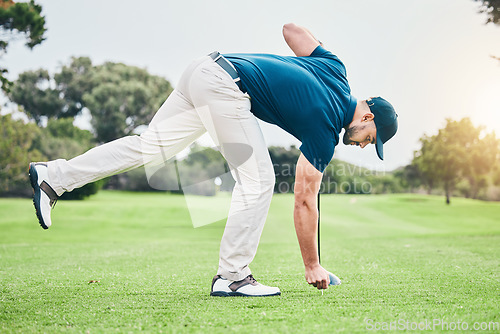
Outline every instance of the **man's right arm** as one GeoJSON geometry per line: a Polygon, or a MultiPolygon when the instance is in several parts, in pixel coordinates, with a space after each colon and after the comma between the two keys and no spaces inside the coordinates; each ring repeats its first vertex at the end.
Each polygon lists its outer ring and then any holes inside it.
{"type": "Polygon", "coordinates": [[[320,289],[327,289],[329,281],[328,272],[319,264],[318,250],[316,241],[318,216],[317,205],[317,194],[319,190],[323,174],[319,171],[301,154],[297,163],[294,190],[295,197],[294,216],[294,222],[297,236],[305,268],[305,277],[308,283],[320,289]]]}
{"type": "Polygon", "coordinates": [[[288,23],[283,26],[283,35],[286,42],[296,56],[300,57],[303,56],[309,56],[321,43],[312,35],[310,31],[303,27],[298,26],[293,23],[288,23]]]}

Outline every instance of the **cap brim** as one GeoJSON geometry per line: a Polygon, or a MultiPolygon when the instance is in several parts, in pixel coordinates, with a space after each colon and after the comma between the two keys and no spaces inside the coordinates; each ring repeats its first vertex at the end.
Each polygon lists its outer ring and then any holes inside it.
{"type": "Polygon", "coordinates": [[[383,160],[383,143],[379,135],[377,133],[376,146],[376,151],[378,156],[380,160],[383,160]]]}

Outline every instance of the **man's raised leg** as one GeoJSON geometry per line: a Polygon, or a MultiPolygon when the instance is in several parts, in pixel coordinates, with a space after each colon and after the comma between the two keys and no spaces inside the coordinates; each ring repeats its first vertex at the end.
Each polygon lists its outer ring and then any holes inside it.
{"type": "Polygon", "coordinates": [[[127,136],[96,147],[70,160],[59,159],[45,163],[30,163],[30,177],[34,191],[34,204],[40,224],[45,229],[51,226],[50,212],[55,199],[63,193],[109,176],[128,171],[143,165],[153,163],[160,163],[170,158],[185,148],[205,132],[203,125],[192,105],[179,91],[175,89],[159,110],[144,133],[139,136],[127,136]]]}

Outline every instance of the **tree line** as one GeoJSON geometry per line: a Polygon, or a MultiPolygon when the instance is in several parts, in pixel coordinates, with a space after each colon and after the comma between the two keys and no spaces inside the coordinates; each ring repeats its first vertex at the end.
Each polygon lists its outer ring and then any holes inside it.
{"type": "MultiPolygon", "coordinates": [[[[425,135],[420,139],[421,148],[415,152],[413,162],[392,172],[378,172],[333,159],[324,172],[320,193],[341,194],[376,194],[410,192],[424,192],[444,195],[448,204],[452,195],[483,199],[500,200],[500,142],[493,132],[486,132],[484,127],[475,127],[467,117],[459,121],[447,120],[445,126],[432,136],[425,135]]],[[[72,118],[48,119],[46,126],[39,126],[34,122],[26,123],[22,120],[14,120],[11,115],[0,116],[0,196],[31,196],[31,191],[26,171],[27,164],[31,161],[45,161],[60,158],[71,159],[98,144],[94,133],[74,127],[72,118]]],[[[193,194],[212,196],[219,191],[231,191],[234,185],[229,168],[221,154],[215,149],[195,144],[190,147],[190,153],[183,159],[166,161],[164,166],[151,174],[142,168],[88,185],[63,195],[63,199],[80,199],[95,193],[101,188],[135,191],[169,191],[175,193],[187,192],[193,194]]],[[[276,178],[275,193],[293,193],[296,163],[301,151],[293,146],[289,148],[270,146],[269,151],[276,178]]]]}
{"type": "MultiPolygon", "coordinates": [[[[171,84],[163,78],[149,74],[145,69],[110,62],[95,66],[88,57],[74,57],[53,76],[45,69],[23,72],[14,83],[6,78],[7,68],[0,68],[1,88],[10,100],[19,107],[19,111],[29,122],[14,119],[11,115],[0,116],[0,196],[30,196],[30,191],[25,168],[30,161],[45,161],[60,158],[70,159],[96,145],[135,133],[139,126],[147,124],[172,90],[171,84]],[[91,116],[92,131],[79,129],[73,125],[74,118],[86,112],[91,116]]],[[[447,120],[446,125],[435,135],[421,137],[421,145],[410,164],[390,173],[379,173],[334,159],[326,169],[320,191],[326,193],[366,194],[423,191],[444,194],[448,204],[452,195],[475,198],[500,200],[500,182],[499,143],[493,132],[487,133],[483,127],[475,127],[468,118],[460,120],[447,120]]],[[[214,195],[217,190],[230,191],[234,183],[227,165],[218,151],[194,145],[189,155],[180,161],[171,161],[151,175],[143,168],[86,186],[64,195],[65,198],[80,199],[97,192],[103,186],[113,189],[138,190],[144,191],[155,190],[182,192],[185,184],[191,192],[204,195],[214,195]]],[[[41,15],[42,8],[33,1],[17,3],[11,0],[0,0],[0,55],[5,53],[10,41],[21,37],[26,39],[26,46],[31,49],[45,40],[45,17],[41,15]]],[[[270,147],[269,151],[274,167],[276,178],[275,193],[293,193],[294,168],[300,152],[297,148],[270,147]]],[[[486,14],[487,23],[500,24],[500,0],[473,0],[481,3],[480,12],[486,14]]]]}
{"type": "MultiPolygon", "coordinates": [[[[9,114],[0,116],[0,196],[16,196],[27,197],[32,195],[27,174],[27,166],[30,161],[47,161],[61,158],[68,159],[80,154],[99,144],[94,133],[79,128],[73,125],[73,118],[49,118],[43,127],[32,121],[27,123],[21,119],[15,119],[9,114]]],[[[201,146],[195,143],[190,148],[190,154],[178,160],[171,159],[153,173],[149,172],[143,167],[94,183],[64,194],[62,199],[81,199],[95,193],[103,187],[107,189],[138,191],[169,191],[175,193],[185,192],[194,194],[212,196],[218,191],[231,191],[235,183],[229,167],[219,151],[213,148],[201,146]]],[[[387,193],[404,191],[399,181],[390,173],[379,173],[334,159],[326,169],[321,190],[322,193],[366,194],[376,193],[387,193]]],[[[268,148],[276,176],[275,193],[292,193],[295,175],[295,166],[301,151],[293,146],[289,148],[273,146],[268,148]]]]}

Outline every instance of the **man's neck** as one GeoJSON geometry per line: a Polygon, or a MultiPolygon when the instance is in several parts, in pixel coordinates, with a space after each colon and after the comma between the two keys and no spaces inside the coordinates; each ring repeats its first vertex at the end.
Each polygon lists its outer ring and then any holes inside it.
{"type": "Polygon", "coordinates": [[[352,120],[351,121],[347,127],[345,129],[349,128],[353,122],[354,122],[362,118],[365,113],[366,115],[366,112],[370,112],[370,110],[365,100],[358,100],[357,103],[352,120]]]}

